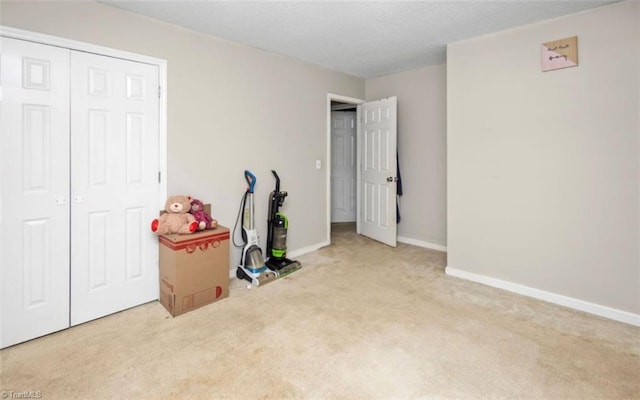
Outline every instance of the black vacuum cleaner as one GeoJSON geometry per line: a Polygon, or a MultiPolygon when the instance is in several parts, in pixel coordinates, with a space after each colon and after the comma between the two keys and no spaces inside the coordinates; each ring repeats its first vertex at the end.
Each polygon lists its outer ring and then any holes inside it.
{"type": "Polygon", "coordinates": [[[288,220],[285,214],[278,211],[283,204],[288,194],[286,191],[280,191],[280,179],[275,170],[271,170],[276,181],[275,185],[275,189],[270,195],[268,219],[267,252],[268,259],[265,264],[270,269],[277,272],[280,278],[301,268],[303,266],[297,261],[288,259],[286,256],[287,249],[286,245],[288,224],[288,220]]]}

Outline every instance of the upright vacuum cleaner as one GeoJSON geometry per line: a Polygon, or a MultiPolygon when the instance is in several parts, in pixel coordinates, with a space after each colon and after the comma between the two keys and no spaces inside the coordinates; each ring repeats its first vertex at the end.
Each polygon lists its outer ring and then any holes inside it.
{"type": "Polygon", "coordinates": [[[303,267],[299,262],[286,258],[286,253],[287,249],[286,245],[288,224],[288,220],[285,214],[279,212],[279,209],[283,204],[288,194],[286,191],[280,191],[280,179],[275,170],[271,171],[276,180],[275,189],[270,195],[268,222],[267,251],[266,251],[268,259],[266,263],[267,267],[272,270],[277,272],[280,277],[287,275],[303,267]]]}
{"type": "Polygon", "coordinates": [[[254,224],[254,206],[253,197],[256,181],[256,177],[249,171],[245,170],[244,173],[248,186],[243,198],[241,207],[242,217],[242,237],[244,241],[244,246],[239,266],[237,267],[236,274],[237,278],[246,280],[255,286],[260,286],[270,282],[278,278],[278,273],[268,269],[265,263],[263,255],[258,242],[258,234],[254,224]]]}

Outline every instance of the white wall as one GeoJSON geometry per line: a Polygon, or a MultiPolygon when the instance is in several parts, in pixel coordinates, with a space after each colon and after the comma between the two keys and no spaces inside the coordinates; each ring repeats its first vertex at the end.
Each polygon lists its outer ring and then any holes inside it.
{"type": "Polygon", "coordinates": [[[640,2],[629,1],[449,45],[447,73],[448,97],[448,266],[452,269],[536,289],[624,312],[640,314],[639,239],[640,115],[640,2]],[[540,48],[541,43],[578,35],[579,67],[541,73],[540,48]]]}
{"type": "MultiPolygon", "coordinates": [[[[316,245],[326,240],[326,193],[325,170],[315,170],[315,159],[326,160],[326,103],[327,93],[364,98],[364,80],[284,57],[218,39],[90,1],[54,1],[32,2],[2,0],[0,7],[0,24],[142,54],[168,60],[168,194],[190,194],[212,204],[212,216],[230,228],[234,223],[240,199],[246,187],[242,172],[247,168],[257,174],[256,203],[257,224],[264,246],[268,197],[275,184],[270,169],[276,169],[282,180],[282,190],[288,191],[289,195],[281,211],[288,215],[290,222],[288,245],[290,251],[316,245]]],[[[233,251],[232,266],[239,257],[239,250],[233,251]]]]}
{"type": "Polygon", "coordinates": [[[436,65],[366,80],[366,97],[367,101],[393,96],[398,97],[398,147],[404,194],[399,201],[402,219],[397,229],[399,238],[416,244],[439,248],[446,247],[446,65],[436,65]]]}

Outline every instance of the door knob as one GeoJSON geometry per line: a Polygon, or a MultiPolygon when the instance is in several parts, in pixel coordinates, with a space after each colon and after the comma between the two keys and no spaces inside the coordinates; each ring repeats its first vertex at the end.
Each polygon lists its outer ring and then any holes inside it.
{"type": "Polygon", "coordinates": [[[55,203],[58,205],[63,205],[67,203],[67,198],[62,196],[59,196],[55,198],[55,203]]]}
{"type": "Polygon", "coordinates": [[[397,182],[397,178],[395,177],[387,177],[386,180],[388,182],[397,182]]]}
{"type": "Polygon", "coordinates": [[[74,196],[74,200],[76,203],[80,203],[85,201],[85,200],[84,196],[79,195],[75,195],[77,196],[74,196]]]}

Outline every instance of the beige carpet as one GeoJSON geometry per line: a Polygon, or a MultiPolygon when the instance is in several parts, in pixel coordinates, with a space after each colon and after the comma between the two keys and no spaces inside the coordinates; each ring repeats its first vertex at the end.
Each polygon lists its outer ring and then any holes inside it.
{"type": "Polygon", "coordinates": [[[333,234],[334,245],[300,258],[305,268],[290,276],[260,288],[247,290],[242,282],[233,282],[230,298],[173,319],[157,301],[1,351],[1,391],[41,391],[43,399],[274,399],[286,398],[341,399],[640,399],[640,329],[450,277],[444,275],[445,253],[400,244],[396,250],[359,236],[343,226],[333,234]]]}

